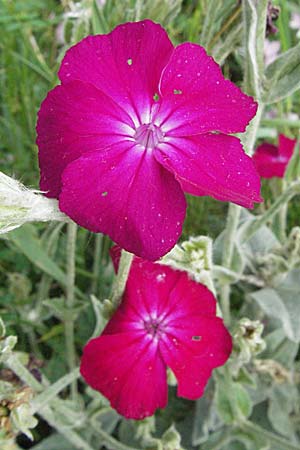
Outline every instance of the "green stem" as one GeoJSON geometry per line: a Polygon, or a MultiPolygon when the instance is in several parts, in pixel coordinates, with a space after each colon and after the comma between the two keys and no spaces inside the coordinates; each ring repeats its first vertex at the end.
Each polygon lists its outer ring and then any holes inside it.
{"type": "Polygon", "coordinates": [[[5,362],[6,365],[28,386],[34,390],[34,391],[39,392],[43,391],[44,387],[43,386],[31,373],[20,361],[16,354],[12,352],[5,362]]]}
{"type": "Polygon", "coordinates": [[[261,119],[263,112],[264,108],[264,104],[260,103],[259,102],[256,115],[248,126],[246,132],[241,136],[241,140],[243,144],[246,153],[251,156],[253,154],[254,150],[254,145],[255,143],[258,130],[261,123],[261,119]]]}
{"type": "MultiPolygon", "coordinates": [[[[228,213],[223,244],[222,265],[226,268],[231,269],[233,255],[234,253],[234,247],[241,211],[241,207],[234,204],[229,204],[228,213]]],[[[243,144],[247,154],[252,154],[264,106],[263,104],[259,104],[256,116],[255,116],[243,137],[243,144]]],[[[228,326],[230,323],[230,296],[231,290],[230,283],[222,286],[220,294],[220,303],[223,315],[224,321],[228,326]]]]}
{"type": "Polygon", "coordinates": [[[134,255],[124,250],[122,250],[119,266],[118,272],[113,285],[112,292],[111,301],[114,309],[117,309],[120,303],[126,284],[130,269],[133,257],[134,255]]]}
{"type": "Polygon", "coordinates": [[[297,181],[290,184],[290,185],[272,205],[264,214],[260,216],[245,225],[241,231],[241,242],[246,242],[264,225],[273,218],[274,215],[279,211],[281,207],[289,202],[294,195],[300,194],[300,180],[297,181]]]}
{"type": "Polygon", "coordinates": [[[33,414],[39,411],[50,403],[60,392],[75,380],[77,380],[80,375],[78,367],[71,372],[62,377],[36,397],[33,399],[32,404],[33,414]]]}
{"type": "Polygon", "coordinates": [[[244,431],[254,433],[259,436],[262,436],[268,440],[271,445],[271,449],[274,446],[281,448],[285,450],[299,450],[299,445],[292,444],[292,443],[278,436],[273,433],[266,430],[258,425],[253,423],[254,422],[246,421],[240,427],[242,431],[244,431]]]}
{"type": "MultiPolygon", "coordinates": [[[[233,204],[229,204],[227,219],[224,238],[223,242],[223,246],[222,265],[226,268],[230,269],[231,267],[234,250],[234,244],[238,225],[241,211],[241,207],[233,204]]],[[[220,303],[223,316],[225,324],[230,325],[230,285],[228,284],[221,287],[220,303]]]]}
{"type": "Polygon", "coordinates": [[[55,420],[55,411],[52,411],[50,407],[45,407],[43,411],[39,413],[47,422],[70,442],[74,445],[75,449],[82,450],[94,450],[94,448],[90,446],[87,442],[83,440],[77,432],[66,426],[60,422],[55,420]]]}
{"type": "Polygon", "coordinates": [[[277,215],[278,219],[277,218],[278,224],[278,236],[281,243],[284,243],[286,239],[287,215],[288,208],[288,204],[286,203],[281,206],[277,215]]]}
{"type": "Polygon", "coordinates": [[[101,429],[97,423],[93,423],[93,421],[92,420],[91,424],[94,431],[103,439],[103,443],[106,443],[109,447],[110,448],[114,450],[139,450],[135,448],[130,446],[130,447],[118,441],[101,429]]]}
{"type": "MultiPolygon", "coordinates": [[[[76,366],[76,354],[75,350],[74,327],[74,320],[73,309],[75,297],[75,257],[76,245],[77,225],[73,222],[67,225],[67,266],[66,270],[67,274],[66,289],[66,298],[65,305],[67,310],[65,320],[64,319],[65,335],[66,351],[67,363],[69,371],[73,371],[76,366]]],[[[76,379],[71,384],[71,396],[73,400],[77,400],[77,383],[76,379]]]]}
{"type": "Polygon", "coordinates": [[[241,6],[238,6],[229,17],[225,22],[220,30],[218,31],[207,45],[207,50],[209,54],[215,44],[220,38],[221,36],[240,15],[242,10],[241,6]]]}
{"type": "Polygon", "coordinates": [[[99,233],[95,235],[94,260],[93,261],[93,279],[91,287],[91,293],[96,295],[97,297],[98,293],[99,275],[100,270],[101,254],[103,235],[99,233]]]}
{"type": "Polygon", "coordinates": [[[282,126],[287,126],[291,128],[300,128],[300,120],[296,120],[281,118],[268,119],[264,118],[261,123],[263,127],[272,127],[276,128],[282,126]]]}
{"type": "Polygon", "coordinates": [[[227,268],[230,268],[232,260],[234,248],[234,243],[236,235],[236,231],[238,226],[241,211],[241,207],[237,205],[230,203],[228,210],[227,221],[225,231],[223,248],[222,265],[227,268]]]}
{"type": "MultiPolygon", "coordinates": [[[[44,418],[49,424],[73,444],[76,449],[81,450],[94,450],[91,446],[82,439],[77,432],[67,427],[59,421],[54,420],[57,414],[51,409],[51,401],[54,402],[55,397],[51,395],[51,399],[48,403],[48,406],[44,406],[42,410],[38,411],[40,416],[44,418]]],[[[43,392],[34,400],[40,399],[43,395],[44,387],[30,372],[20,361],[17,357],[15,353],[11,353],[11,354],[4,363],[28,386],[35,392],[43,392]]],[[[78,377],[78,369],[64,377],[48,389],[53,388],[57,390],[59,387],[59,390],[67,385],[73,377],[78,377]]],[[[34,408],[34,401],[33,406],[34,408]]]]}

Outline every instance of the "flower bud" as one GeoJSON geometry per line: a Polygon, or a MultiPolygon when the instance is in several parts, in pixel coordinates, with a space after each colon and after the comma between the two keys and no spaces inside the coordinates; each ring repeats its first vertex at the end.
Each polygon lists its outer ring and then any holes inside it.
{"type": "Polygon", "coordinates": [[[27,222],[38,221],[49,221],[51,220],[66,221],[70,220],[59,210],[57,200],[46,198],[37,191],[28,189],[16,180],[0,172],[0,234],[6,233],[22,225],[27,222]]]}

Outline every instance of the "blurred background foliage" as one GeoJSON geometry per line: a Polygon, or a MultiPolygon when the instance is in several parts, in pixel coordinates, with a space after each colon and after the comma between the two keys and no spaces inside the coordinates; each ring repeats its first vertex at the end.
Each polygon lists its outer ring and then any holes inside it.
{"type": "MultiPolygon", "coordinates": [[[[216,375],[217,388],[213,408],[209,398],[215,390],[212,382],[203,398],[196,403],[177,399],[171,387],[169,407],[157,415],[156,433],[152,419],[137,423],[121,421],[117,414],[109,409],[105,399],[87,389],[82,399],[90,401],[87,413],[94,425],[91,429],[81,428],[81,432],[88,442],[99,439],[95,448],[118,449],[114,440],[101,448],[101,438],[96,431],[97,427],[111,434],[126,446],[170,450],[179,449],[178,436],[174,430],[161,440],[157,440],[174,422],[182,437],[182,445],[189,449],[255,450],[260,449],[284,450],[298,448],[300,408],[297,386],[299,382],[298,334],[287,334],[286,330],[294,330],[292,311],[288,312],[282,327],[280,314],[269,313],[267,296],[271,294],[262,290],[279,288],[278,275],[283,272],[281,264],[285,263],[290,277],[294,277],[292,295],[300,299],[299,262],[295,256],[291,267],[290,253],[299,254],[299,233],[294,231],[289,240],[279,246],[275,235],[265,231],[247,246],[246,278],[233,286],[233,314],[235,318],[231,331],[236,333],[236,357],[231,368],[236,371],[236,379],[224,383],[226,369],[221,382],[216,375]],[[260,341],[262,330],[256,322],[240,323],[243,316],[264,321],[266,347],[259,360],[253,357],[264,348],[260,341]],[[258,294],[250,288],[248,276],[256,276],[258,294]],[[258,423],[266,430],[264,434],[255,428],[258,423]],[[288,448],[284,437],[296,444],[288,448]],[[266,238],[270,245],[262,249],[262,243],[266,238]],[[278,437],[270,441],[271,431],[278,437]]],[[[38,188],[39,177],[35,139],[35,125],[38,108],[46,94],[58,81],[56,74],[62,57],[68,47],[88,34],[106,33],[121,22],[150,18],[165,25],[174,44],[188,40],[203,45],[222,66],[225,75],[242,87],[244,64],[242,2],[235,0],[105,0],[0,0],[1,51],[0,80],[0,170],[24,183],[28,187],[38,188]]],[[[27,225],[6,235],[0,240],[0,314],[6,326],[6,336],[18,335],[17,349],[23,357],[24,366],[38,378],[41,371],[50,384],[67,374],[64,336],[67,234],[65,224],[51,223],[47,225],[27,225]]],[[[101,301],[109,296],[113,273],[107,252],[111,244],[108,238],[79,229],[76,246],[76,302],[73,308],[77,358],[95,328],[101,328],[102,306],[101,301]]],[[[28,427],[21,426],[16,416],[12,423],[5,419],[9,416],[5,383],[12,383],[24,397],[20,404],[27,405],[31,397],[31,392],[24,393],[24,385],[8,369],[0,371],[0,440],[3,450],[34,447],[38,450],[71,450],[75,447],[57,433],[50,420],[40,417],[37,426],[29,421],[28,427]],[[28,428],[33,428],[34,443],[30,442],[28,428]]],[[[269,31],[279,30],[266,36],[265,57],[272,58],[298,44],[300,40],[300,1],[277,0],[272,3],[276,7],[270,15],[269,31]]],[[[266,106],[258,133],[258,143],[265,140],[276,144],[279,132],[297,138],[300,126],[300,96],[298,91],[284,99],[266,106]]],[[[214,239],[224,230],[227,205],[208,198],[190,198],[182,240],[199,235],[207,235],[214,239]]],[[[264,213],[284,188],[285,180],[263,180],[264,203],[254,213],[264,213]]],[[[289,203],[287,234],[300,225],[299,197],[289,203]]],[[[71,405],[67,412],[73,411],[72,419],[79,428],[83,423],[78,406],[71,405]]],[[[282,291],[278,303],[287,297],[282,291]]],[[[67,389],[63,389],[62,398],[67,398],[67,389]]],[[[13,406],[15,400],[12,393],[9,400],[13,406]]],[[[80,384],[80,392],[84,393],[84,386],[80,384]]]]}

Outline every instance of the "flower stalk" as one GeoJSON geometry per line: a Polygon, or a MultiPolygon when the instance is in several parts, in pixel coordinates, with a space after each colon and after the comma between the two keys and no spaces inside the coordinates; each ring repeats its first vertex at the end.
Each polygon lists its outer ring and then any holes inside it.
{"type": "Polygon", "coordinates": [[[240,238],[242,242],[246,242],[264,225],[273,218],[275,214],[279,212],[283,205],[287,204],[294,196],[300,194],[300,182],[299,180],[290,184],[290,185],[280,196],[264,214],[254,219],[244,227],[242,229],[240,238]]]}
{"type": "MultiPolygon", "coordinates": [[[[66,316],[64,321],[65,331],[65,337],[67,361],[69,371],[73,371],[76,366],[76,358],[74,334],[74,318],[72,310],[74,305],[75,297],[75,258],[76,246],[77,226],[74,222],[67,225],[67,272],[66,295],[66,299],[65,303],[66,309],[66,316]]],[[[77,400],[77,381],[73,380],[71,384],[71,395],[73,400],[77,400]]]]}
{"type": "Polygon", "coordinates": [[[119,264],[118,272],[114,282],[112,290],[111,301],[113,309],[117,309],[120,304],[123,293],[125,289],[126,284],[130,269],[133,258],[133,254],[130,253],[125,250],[122,250],[121,256],[119,264]]]}

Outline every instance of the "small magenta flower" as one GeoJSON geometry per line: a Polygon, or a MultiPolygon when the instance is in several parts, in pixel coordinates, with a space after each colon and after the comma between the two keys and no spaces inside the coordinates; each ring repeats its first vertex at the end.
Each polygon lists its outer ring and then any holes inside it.
{"type": "Polygon", "coordinates": [[[232,351],[232,340],[221,319],[216,316],[216,302],[212,293],[203,285],[189,279],[185,272],[175,271],[169,267],[135,258],[130,273],[121,305],[107,325],[102,335],[88,342],[84,349],[81,364],[81,374],[92,388],[99,391],[110,400],[112,407],[127,418],[140,419],[153,414],[157,408],[164,408],[167,403],[167,366],[171,368],[178,381],[177,395],[192,400],[201,397],[213,369],[225,363],[232,351]]]}
{"type": "Polygon", "coordinates": [[[209,195],[221,201],[230,201],[246,207],[253,207],[253,203],[260,201],[260,182],[252,161],[244,152],[239,139],[228,134],[243,132],[256,112],[257,104],[230,81],[225,80],[219,67],[203,48],[196,44],[185,43],[174,48],[162,26],[147,20],[120,25],[107,35],[89,36],[67,51],[58,73],[62,84],[52,90],[42,104],[37,123],[39,158],[41,176],[40,187],[50,197],[59,198],[59,208],[80,225],[92,231],[106,233],[123,248],[149,260],[155,260],[169,251],[175,244],[181,234],[186,208],[184,192],[198,196],[209,195]]]}
{"type": "Polygon", "coordinates": [[[279,137],[279,146],[277,147],[269,143],[264,143],[258,146],[253,156],[253,160],[255,164],[257,170],[260,176],[264,178],[271,178],[276,177],[283,178],[286,169],[290,159],[291,159],[296,142],[296,139],[291,139],[281,134],[279,137]]]}

